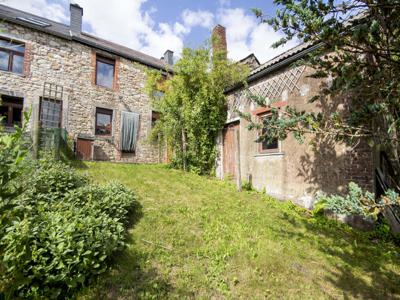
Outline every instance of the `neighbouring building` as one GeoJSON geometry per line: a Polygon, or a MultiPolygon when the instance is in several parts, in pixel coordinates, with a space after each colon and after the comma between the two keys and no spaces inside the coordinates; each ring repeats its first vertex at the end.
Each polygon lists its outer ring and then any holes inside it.
{"type": "Polygon", "coordinates": [[[9,128],[22,122],[22,111],[33,110],[28,128],[33,132],[35,126],[42,128],[63,128],[74,143],[78,158],[92,160],[104,160],[149,163],[156,163],[165,159],[160,146],[149,142],[148,137],[153,122],[158,118],[158,114],[152,111],[151,101],[144,91],[147,70],[152,69],[160,70],[166,74],[172,73],[173,51],[167,51],[163,59],[158,59],[142,53],[82,32],[82,22],[83,10],[78,4],[70,4],[71,17],[69,26],[5,6],[0,4],[0,93],[2,100],[0,111],[5,126],[9,128]]]}
{"type": "MultiPolygon", "coordinates": [[[[259,107],[249,99],[245,88],[240,86],[228,89],[228,115],[226,125],[219,139],[219,158],[217,162],[217,174],[220,178],[235,177],[240,174],[242,180],[249,180],[257,190],[265,190],[269,194],[277,198],[293,201],[307,208],[312,207],[317,192],[334,193],[344,193],[350,180],[355,182],[365,189],[374,192],[374,154],[368,146],[362,143],[354,148],[332,141],[319,141],[312,145],[306,142],[301,144],[291,135],[283,141],[276,140],[271,143],[256,143],[257,138],[260,132],[247,130],[248,122],[238,116],[237,111],[250,113],[253,121],[259,121],[269,116],[270,108],[259,107]]],[[[283,111],[286,105],[290,105],[300,110],[329,110],[334,111],[343,109],[343,103],[332,101],[321,107],[307,101],[319,91],[322,81],[308,77],[314,71],[306,66],[293,66],[293,63],[314,49],[315,45],[302,44],[260,65],[254,57],[250,56],[241,61],[252,67],[251,73],[247,79],[248,89],[254,95],[262,96],[271,101],[273,107],[278,108],[283,111]]]]}

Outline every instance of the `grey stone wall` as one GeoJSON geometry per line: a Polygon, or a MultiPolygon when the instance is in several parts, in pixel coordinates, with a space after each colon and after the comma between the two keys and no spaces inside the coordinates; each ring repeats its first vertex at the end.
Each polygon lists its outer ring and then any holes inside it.
{"type": "MultiPolygon", "coordinates": [[[[94,159],[144,163],[154,163],[159,162],[159,147],[150,143],[147,139],[151,129],[151,105],[149,97],[145,94],[144,89],[146,77],[146,66],[122,58],[111,56],[116,59],[116,84],[112,90],[94,85],[96,51],[87,46],[2,21],[0,25],[0,36],[7,37],[20,41],[25,42],[26,46],[24,75],[18,75],[13,73],[0,71],[0,93],[5,94],[14,94],[24,98],[24,109],[29,110],[32,106],[33,112],[30,126],[39,118],[39,102],[43,92],[43,86],[45,82],[54,83],[63,87],[63,116],[62,125],[74,140],[79,136],[90,137],[94,139],[94,159]],[[130,154],[120,153],[119,148],[121,121],[121,111],[132,111],[140,114],[140,126],[136,153],[130,154]],[[113,132],[112,137],[106,139],[95,136],[95,113],[96,107],[113,109],[113,132]]],[[[97,53],[110,56],[106,53],[99,51],[97,53]]]]}

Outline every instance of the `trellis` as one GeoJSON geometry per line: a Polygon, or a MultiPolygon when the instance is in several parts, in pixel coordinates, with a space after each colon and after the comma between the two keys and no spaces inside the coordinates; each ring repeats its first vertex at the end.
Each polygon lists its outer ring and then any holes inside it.
{"type": "Polygon", "coordinates": [[[227,115],[231,118],[237,115],[236,111],[244,110],[243,109],[245,105],[249,104],[250,100],[248,96],[249,94],[265,98],[266,100],[266,104],[270,104],[274,102],[280,101],[284,92],[287,91],[288,95],[292,93],[295,90],[301,91],[298,85],[299,80],[305,69],[305,66],[298,66],[270,78],[256,85],[250,87],[247,91],[243,90],[237,92],[233,95],[233,99],[229,102],[228,107],[229,114],[227,115]]]}

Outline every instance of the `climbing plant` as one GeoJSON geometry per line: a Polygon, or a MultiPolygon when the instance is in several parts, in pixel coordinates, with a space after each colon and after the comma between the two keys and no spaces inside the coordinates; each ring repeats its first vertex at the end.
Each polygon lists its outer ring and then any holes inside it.
{"type": "Polygon", "coordinates": [[[213,54],[209,46],[196,49],[184,48],[181,59],[174,65],[173,76],[167,76],[155,71],[149,72],[146,88],[149,95],[153,98],[154,108],[160,112],[160,118],[153,128],[153,137],[160,138],[167,142],[168,146],[173,151],[172,166],[200,174],[209,174],[213,172],[217,154],[216,147],[216,142],[218,135],[226,120],[226,108],[227,100],[224,92],[225,88],[246,78],[247,68],[243,65],[230,62],[226,57],[226,53],[221,50],[215,50],[213,54]]]}

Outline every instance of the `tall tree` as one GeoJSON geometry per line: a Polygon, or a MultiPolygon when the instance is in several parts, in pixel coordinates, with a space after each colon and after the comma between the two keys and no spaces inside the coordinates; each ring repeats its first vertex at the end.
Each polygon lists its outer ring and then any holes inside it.
{"type": "Polygon", "coordinates": [[[160,137],[167,141],[168,145],[173,151],[172,163],[175,167],[201,174],[211,174],[214,170],[217,152],[216,147],[216,142],[218,135],[226,120],[226,97],[224,93],[225,88],[246,78],[247,70],[245,66],[232,63],[226,59],[226,51],[217,47],[213,54],[210,47],[197,49],[184,48],[182,58],[174,65],[174,75],[164,79],[162,74],[155,72],[149,73],[147,84],[147,92],[152,96],[155,109],[160,112],[160,118],[153,130],[153,136],[160,137]],[[159,91],[163,92],[161,98],[159,91]]]}
{"type": "MultiPolygon", "coordinates": [[[[293,39],[321,46],[299,62],[312,67],[315,71],[311,77],[327,79],[327,85],[321,87],[319,94],[310,99],[310,102],[325,103],[334,99],[341,99],[343,110],[314,112],[299,111],[289,105],[279,118],[277,110],[273,110],[273,117],[265,120],[265,125],[269,128],[268,133],[271,138],[278,137],[283,140],[290,132],[301,142],[308,133],[318,137],[328,138],[349,143],[356,143],[362,139],[366,139],[371,147],[387,151],[392,159],[398,174],[400,169],[399,157],[400,145],[399,141],[400,135],[400,0],[348,0],[344,1],[306,0],[273,0],[279,8],[274,17],[265,17],[260,9],[253,9],[256,16],[272,26],[275,30],[283,33],[284,37],[273,46],[277,47],[293,39]]],[[[262,99],[252,97],[261,104],[266,105],[262,99]]],[[[263,136],[261,140],[269,137],[263,136]]]]}

